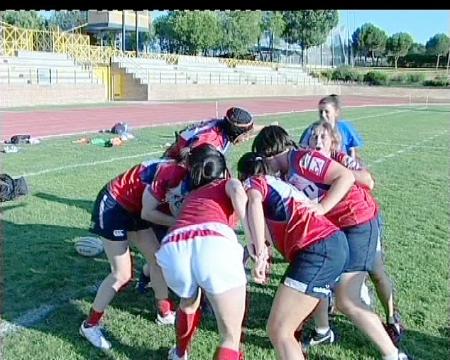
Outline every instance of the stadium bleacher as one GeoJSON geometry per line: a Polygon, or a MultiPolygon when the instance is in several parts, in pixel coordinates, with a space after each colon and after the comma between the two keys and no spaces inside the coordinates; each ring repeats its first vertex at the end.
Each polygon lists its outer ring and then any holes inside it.
{"type": "Polygon", "coordinates": [[[31,84],[42,85],[65,84],[99,84],[101,81],[93,75],[93,70],[76,64],[73,59],[64,54],[50,52],[18,51],[16,56],[0,56],[0,84],[31,84]]]}

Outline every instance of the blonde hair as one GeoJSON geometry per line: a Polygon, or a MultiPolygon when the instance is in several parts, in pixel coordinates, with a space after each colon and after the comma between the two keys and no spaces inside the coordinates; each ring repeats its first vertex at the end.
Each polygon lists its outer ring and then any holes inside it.
{"type": "Polygon", "coordinates": [[[312,133],[318,128],[325,130],[330,136],[331,138],[331,149],[330,149],[332,154],[338,152],[340,152],[342,147],[342,138],[336,126],[334,129],[331,124],[324,120],[320,120],[315,122],[311,125],[311,133],[312,133]]]}

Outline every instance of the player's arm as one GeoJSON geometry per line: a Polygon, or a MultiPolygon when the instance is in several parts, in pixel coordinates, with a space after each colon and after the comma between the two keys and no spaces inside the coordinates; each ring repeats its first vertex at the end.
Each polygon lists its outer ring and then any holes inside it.
{"type": "Polygon", "coordinates": [[[348,192],[355,181],[355,178],[351,171],[342,165],[335,161],[331,160],[325,173],[322,180],[326,184],[331,186],[319,203],[305,203],[304,206],[310,209],[319,215],[323,215],[327,213],[343,199],[348,192]]]}
{"type": "Polygon", "coordinates": [[[160,201],[154,197],[151,193],[149,189],[149,185],[147,185],[143,193],[142,200],[142,205],[141,218],[147,221],[157,224],[166,226],[170,226],[174,225],[176,221],[175,217],[166,214],[162,212],[157,209],[160,204],[160,201]]]}
{"type": "Polygon", "coordinates": [[[372,190],[374,186],[374,181],[370,172],[365,169],[360,169],[362,170],[352,170],[352,173],[355,179],[355,183],[361,185],[362,185],[372,190]]]}
{"type": "Polygon", "coordinates": [[[254,189],[249,189],[247,192],[248,199],[247,210],[248,214],[247,219],[253,245],[255,252],[255,267],[253,273],[255,282],[262,283],[265,281],[265,271],[267,264],[268,254],[267,247],[265,243],[265,238],[266,226],[263,208],[262,205],[262,194],[258,191],[254,189]]]}

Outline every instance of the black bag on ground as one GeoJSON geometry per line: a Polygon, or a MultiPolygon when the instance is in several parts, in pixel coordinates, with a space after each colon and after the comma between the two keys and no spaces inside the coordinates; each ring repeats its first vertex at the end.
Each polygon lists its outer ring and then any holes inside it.
{"type": "Polygon", "coordinates": [[[30,141],[31,135],[15,135],[11,137],[10,142],[12,144],[26,144],[30,143],[30,141]]]}
{"type": "Polygon", "coordinates": [[[20,196],[28,194],[28,188],[24,176],[17,179],[13,179],[12,177],[7,174],[0,174],[0,202],[9,201],[14,199],[20,196]]]}

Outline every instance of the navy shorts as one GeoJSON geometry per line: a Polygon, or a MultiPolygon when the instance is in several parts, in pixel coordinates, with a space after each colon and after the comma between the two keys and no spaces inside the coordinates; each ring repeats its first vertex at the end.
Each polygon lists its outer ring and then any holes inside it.
{"type": "Polygon", "coordinates": [[[137,215],[129,212],[114,199],[105,186],[99,193],[95,202],[91,218],[90,232],[103,237],[109,240],[116,241],[122,241],[127,240],[127,233],[130,231],[137,231],[152,228],[155,233],[159,243],[167,233],[168,227],[151,223],[142,219],[137,215]]]}
{"type": "Polygon", "coordinates": [[[342,231],[337,231],[336,233],[300,251],[293,262],[289,266],[285,273],[282,281],[284,285],[313,297],[320,299],[327,298],[330,294],[332,289],[347,265],[349,251],[346,237],[342,231]]]}
{"type": "Polygon", "coordinates": [[[346,234],[349,250],[349,262],[344,272],[370,272],[373,270],[377,249],[377,245],[379,241],[379,237],[380,225],[378,215],[368,222],[341,230],[346,234]]]}

